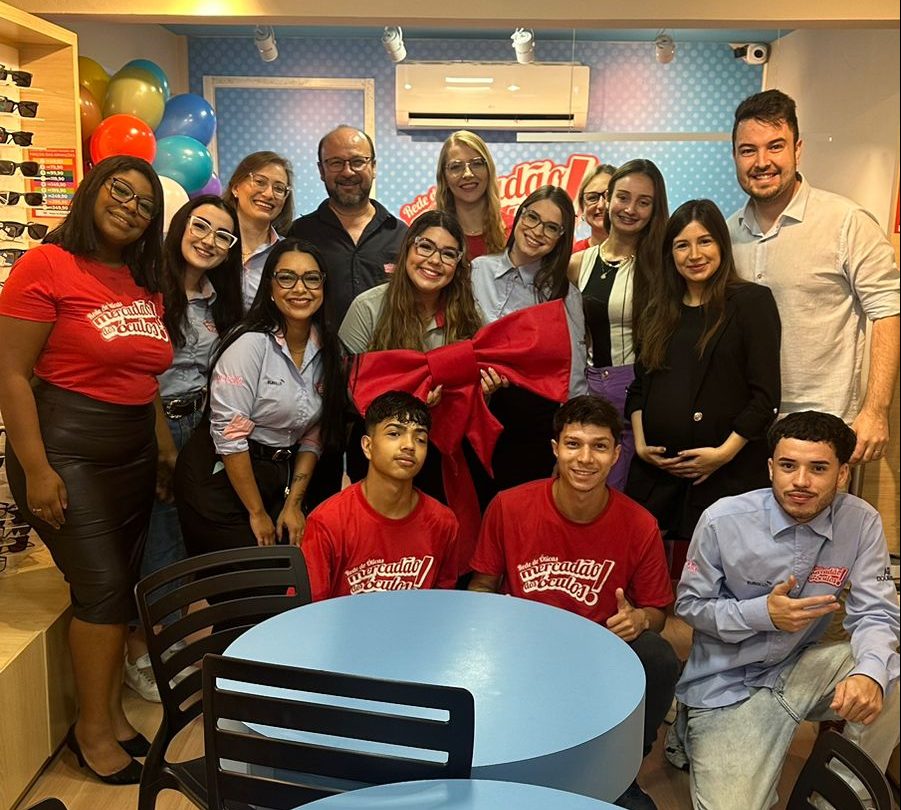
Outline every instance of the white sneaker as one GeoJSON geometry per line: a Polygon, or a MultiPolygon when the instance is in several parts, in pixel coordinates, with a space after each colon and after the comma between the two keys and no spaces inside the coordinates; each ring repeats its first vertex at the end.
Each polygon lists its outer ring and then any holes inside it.
{"type": "Polygon", "coordinates": [[[148,654],[144,654],[132,663],[126,658],[124,672],[124,683],[136,692],[144,699],[150,702],[160,703],[161,701],[157,685],[154,678],[148,654]]]}

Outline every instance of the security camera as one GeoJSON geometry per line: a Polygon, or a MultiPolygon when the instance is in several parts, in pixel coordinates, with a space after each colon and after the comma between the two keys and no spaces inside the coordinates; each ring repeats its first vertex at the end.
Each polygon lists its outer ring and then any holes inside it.
{"type": "Polygon", "coordinates": [[[406,58],[407,54],[401,27],[385,27],[381,39],[382,45],[393,62],[400,63],[406,58]]]}
{"type": "Polygon", "coordinates": [[[254,41],[261,58],[264,62],[272,62],[278,58],[278,51],[274,31],[272,27],[266,26],[256,26],[254,34],[254,41]]]}
{"type": "Polygon", "coordinates": [[[753,65],[760,65],[764,64],[768,61],[770,53],[770,45],[763,43],[731,44],[734,57],[742,59],[746,64],[753,65]]]}

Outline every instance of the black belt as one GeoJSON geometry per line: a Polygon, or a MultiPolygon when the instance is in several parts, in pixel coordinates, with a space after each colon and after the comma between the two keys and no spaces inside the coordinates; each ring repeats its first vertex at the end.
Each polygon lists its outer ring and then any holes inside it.
{"type": "Polygon", "coordinates": [[[206,391],[204,390],[188,397],[168,399],[163,399],[163,409],[166,416],[171,419],[179,419],[190,415],[202,409],[205,401],[206,391]]]}
{"type": "Polygon", "coordinates": [[[264,445],[252,440],[248,440],[248,452],[252,458],[271,461],[282,461],[292,459],[297,449],[296,445],[294,446],[281,448],[264,445]]]}

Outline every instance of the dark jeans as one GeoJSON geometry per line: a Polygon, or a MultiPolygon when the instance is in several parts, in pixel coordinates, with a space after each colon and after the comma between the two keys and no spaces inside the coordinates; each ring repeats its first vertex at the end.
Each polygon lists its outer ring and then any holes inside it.
{"type": "Polygon", "coordinates": [[[628,644],[639,658],[645,673],[646,683],[643,757],[650,752],[656,739],[658,730],[671,706],[674,696],[675,686],[680,674],[680,663],[671,645],[660,634],[650,631],[646,631],[628,644]]]}

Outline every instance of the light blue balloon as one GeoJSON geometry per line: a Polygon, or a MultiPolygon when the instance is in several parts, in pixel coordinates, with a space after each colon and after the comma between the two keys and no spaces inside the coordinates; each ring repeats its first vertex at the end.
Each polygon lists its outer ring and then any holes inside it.
{"type": "Polygon", "coordinates": [[[129,61],[122,68],[134,67],[146,70],[159,80],[163,92],[164,98],[167,102],[171,96],[171,91],[167,75],[157,64],[149,60],[143,59],[137,59],[129,61]]]}
{"type": "Polygon", "coordinates": [[[211,178],[213,167],[212,157],[206,146],[195,139],[184,135],[176,135],[157,140],[157,151],[152,165],[158,174],[166,176],[177,182],[189,194],[203,188],[211,178]]]}
{"type": "Polygon", "coordinates": [[[203,97],[190,93],[173,96],[166,104],[163,117],[155,131],[157,139],[178,135],[190,137],[205,145],[209,144],[215,131],[216,123],[215,114],[209,103],[203,97]]]}

